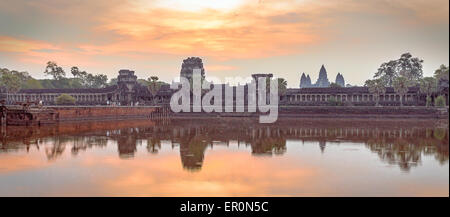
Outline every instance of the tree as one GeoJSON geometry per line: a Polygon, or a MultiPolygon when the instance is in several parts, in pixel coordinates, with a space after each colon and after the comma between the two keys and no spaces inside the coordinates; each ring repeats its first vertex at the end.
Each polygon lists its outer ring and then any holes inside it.
{"type": "Polygon", "coordinates": [[[107,76],[102,74],[94,75],[88,74],[92,76],[88,76],[88,83],[90,84],[89,87],[92,88],[102,88],[106,86],[107,84],[108,79],[107,76]]]}
{"type": "Polygon", "coordinates": [[[30,79],[32,79],[32,77],[28,74],[29,73],[25,71],[21,72],[15,70],[11,70],[10,73],[15,75],[19,78],[22,83],[24,83],[30,79]]]}
{"type": "Polygon", "coordinates": [[[46,68],[44,72],[45,74],[50,75],[55,79],[53,80],[59,80],[65,77],[65,71],[61,68],[63,67],[59,67],[56,62],[50,61],[46,63],[48,64],[47,65],[46,68]]]}
{"type": "MultiPolygon", "coordinates": [[[[14,70],[9,70],[6,68],[0,68],[0,77],[3,75],[7,75],[7,78],[4,79],[9,79],[13,77],[15,78],[12,78],[16,81],[17,79],[20,84],[20,88],[18,89],[29,88],[31,88],[26,85],[30,83],[36,84],[33,86],[38,86],[35,88],[39,88],[39,82],[31,77],[26,71],[22,71],[22,72],[14,70]]],[[[11,90],[14,89],[16,88],[12,88],[11,90]]],[[[34,88],[34,87],[30,87],[32,88],[34,88]]]]}
{"type": "Polygon", "coordinates": [[[379,79],[368,80],[365,82],[365,86],[367,86],[370,93],[371,93],[374,95],[376,102],[376,106],[380,105],[379,104],[379,100],[380,96],[386,92],[385,84],[383,79],[379,78],[379,79]]]}
{"type": "Polygon", "coordinates": [[[448,90],[449,86],[449,67],[442,64],[439,69],[436,70],[434,74],[435,79],[436,77],[437,83],[437,91],[441,92],[445,90],[449,91],[448,90]]]}
{"type": "Polygon", "coordinates": [[[441,95],[442,96],[438,96],[435,100],[435,106],[438,107],[444,107],[446,106],[446,102],[445,97],[441,95]]]}
{"type": "Polygon", "coordinates": [[[338,84],[333,82],[334,83],[331,83],[329,87],[334,88],[341,88],[342,86],[338,84]]]}
{"type": "Polygon", "coordinates": [[[35,78],[31,78],[26,81],[27,82],[22,83],[22,87],[20,88],[25,89],[42,89],[43,87],[39,80],[33,79],[35,78]]]}
{"type": "MultiPolygon", "coordinates": [[[[278,84],[278,91],[280,95],[284,95],[287,89],[287,81],[283,78],[277,78],[278,84]]],[[[272,79],[270,77],[266,77],[266,91],[267,93],[270,89],[270,83],[272,79]]]]}
{"type": "Polygon", "coordinates": [[[155,82],[159,80],[160,79],[156,76],[151,76],[149,79],[150,81],[155,82]]]}
{"type": "Polygon", "coordinates": [[[439,80],[439,79],[443,78],[444,79],[449,80],[449,67],[448,67],[443,64],[442,64],[439,69],[435,70],[434,75],[435,78],[439,80]]]}
{"type": "Polygon", "coordinates": [[[83,79],[87,74],[87,72],[85,71],[80,71],[78,67],[74,66],[71,69],[71,74],[76,78],[78,78],[83,79]]]}
{"type": "Polygon", "coordinates": [[[278,87],[279,93],[280,95],[284,95],[286,91],[287,87],[287,81],[283,78],[278,78],[278,87]]]}
{"type": "Polygon", "coordinates": [[[374,76],[374,78],[383,80],[383,84],[384,83],[388,86],[392,86],[393,82],[393,81],[397,76],[398,78],[398,74],[395,69],[396,67],[396,62],[395,60],[391,60],[391,61],[384,63],[381,64],[374,76]]]}
{"type": "Polygon", "coordinates": [[[62,89],[67,88],[71,88],[70,84],[70,80],[64,77],[62,78],[61,78],[57,80],[51,80],[51,82],[55,88],[59,88],[62,89]]]}
{"type": "Polygon", "coordinates": [[[76,101],[77,100],[73,97],[67,94],[61,94],[60,96],[56,97],[55,102],[58,105],[74,105],[76,101]]]}
{"type": "Polygon", "coordinates": [[[118,80],[117,78],[114,78],[110,79],[110,80],[107,84],[108,86],[112,86],[117,84],[118,80]]]}
{"type": "Polygon", "coordinates": [[[0,75],[5,73],[9,73],[10,71],[6,68],[0,68],[0,75]]]}
{"type": "Polygon", "coordinates": [[[423,60],[420,59],[416,57],[411,57],[413,56],[409,53],[404,53],[404,55],[403,53],[398,61],[397,59],[397,66],[396,70],[397,70],[400,76],[402,76],[406,77],[409,81],[413,82],[417,82],[423,77],[423,73],[422,66],[423,60]]]}
{"type": "Polygon", "coordinates": [[[156,76],[152,76],[147,79],[148,89],[154,97],[154,95],[156,95],[160,88],[162,84],[159,81],[158,83],[159,78],[156,76]]]}
{"type": "Polygon", "coordinates": [[[10,73],[3,73],[0,78],[0,86],[2,86],[6,87],[7,91],[10,92],[14,93],[20,90],[22,83],[20,77],[15,74],[8,72],[10,73]]]}
{"type": "Polygon", "coordinates": [[[395,92],[397,92],[400,96],[400,103],[402,107],[403,105],[403,99],[407,92],[408,92],[410,85],[411,87],[411,82],[408,78],[401,76],[400,77],[396,77],[393,81],[393,85],[395,92]]]}
{"type": "Polygon", "coordinates": [[[107,86],[107,82],[108,80],[107,76],[102,74],[94,75],[85,71],[81,71],[78,67],[74,66],[71,68],[71,72],[74,77],[75,78],[79,80],[80,80],[81,85],[86,88],[101,88],[107,86]]]}
{"type": "Polygon", "coordinates": [[[428,107],[431,100],[430,96],[436,89],[437,88],[436,79],[432,77],[426,77],[422,79],[421,79],[419,83],[420,85],[420,92],[425,93],[427,98],[426,97],[427,102],[426,106],[428,107]]]}
{"type": "Polygon", "coordinates": [[[382,79],[385,84],[390,87],[393,86],[393,83],[396,78],[402,76],[408,79],[411,83],[416,83],[422,78],[423,74],[422,66],[423,60],[416,57],[412,57],[411,53],[405,53],[397,60],[392,60],[381,64],[374,76],[374,78],[378,79],[382,79]]]}

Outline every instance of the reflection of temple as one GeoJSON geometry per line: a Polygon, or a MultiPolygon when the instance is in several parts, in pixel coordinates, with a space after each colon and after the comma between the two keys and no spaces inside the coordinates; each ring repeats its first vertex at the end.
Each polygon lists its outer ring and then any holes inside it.
{"type": "Polygon", "coordinates": [[[324,153],[326,146],[326,142],[324,141],[319,141],[319,146],[322,153],[324,153]]]}
{"type": "Polygon", "coordinates": [[[136,147],[137,143],[136,138],[137,137],[134,133],[133,128],[129,128],[131,129],[126,129],[118,131],[120,133],[112,136],[112,138],[116,137],[117,141],[118,151],[120,157],[123,158],[127,158],[134,157],[135,152],[137,151],[136,147]]]}
{"type": "Polygon", "coordinates": [[[0,152],[16,151],[23,149],[27,150],[33,146],[37,147],[44,142],[51,145],[44,147],[48,159],[55,159],[63,153],[66,146],[71,146],[72,154],[78,154],[80,150],[85,150],[95,146],[106,146],[108,139],[117,142],[117,150],[121,158],[131,158],[135,156],[138,145],[146,144],[148,152],[154,154],[159,152],[162,140],[170,141],[173,148],[179,147],[181,163],[186,170],[197,171],[201,169],[207,148],[217,145],[228,145],[231,140],[235,141],[248,147],[254,156],[264,156],[281,155],[286,153],[286,140],[297,140],[317,143],[318,149],[323,153],[327,146],[342,142],[363,144],[387,163],[397,165],[403,170],[407,171],[412,167],[420,165],[422,155],[431,155],[440,163],[448,162],[448,145],[449,135],[447,122],[440,125],[434,122],[388,121],[351,121],[342,120],[331,126],[329,121],[295,121],[281,120],[275,124],[269,125],[258,125],[255,120],[237,119],[223,119],[202,120],[174,119],[169,123],[163,124],[145,121],[137,122],[130,121],[126,122],[75,124],[69,126],[25,127],[10,127],[2,129],[0,136],[0,152]]]}
{"type": "Polygon", "coordinates": [[[204,153],[206,149],[207,145],[206,143],[202,141],[195,138],[192,138],[193,141],[189,143],[181,143],[180,146],[180,156],[183,167],[188,170],[195,171],[200,170],[202,166],[204,158],[204,153]]]}

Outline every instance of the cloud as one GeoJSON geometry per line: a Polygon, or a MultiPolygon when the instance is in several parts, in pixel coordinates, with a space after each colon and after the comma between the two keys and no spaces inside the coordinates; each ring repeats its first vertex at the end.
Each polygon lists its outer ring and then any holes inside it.
{"type": "Polygon", "coordinates": [[[207,67],[207,71],[219,71],[236,70],[237,68],[238,67],[227,65],[208,65],[207,67]]]}
{"type": "Polygon", "coordinates": [[[38,52],[49,53],[53,53],[59,51],[56,49],[34,49],[31,51],[38,52]]]}
{"type": "Polygon", "coordinates": [[[36,50],[55,50],[57,47],[49,43],[34,40],[30,40],[14,38],[5,36],[0,36],[0,51],[7,52],[17,52],[21,53],[32,52],[36,52],[36,50]]]}
{"type": "Polygon", "coordinates": [[[305,18],[298,13],[293,12],[289,12],[289,13],[282,14],[269,17],[269,20],[273,22],[274,23],[282,24],[289,23],[296,23],[300,22],[305,21],[305,18]]]}
{"type": "MultiPolygon", "coordinates": [[[[42,0],[30,1],[19,0],[7,2],[8,6],[0,8],[0,43],[0,49],[23,64],[34,63],[44,64],[49,60],[56,60],[64,64],[75,64],[88,67],[94,66],[98,69],[109,70],[112,65],[129,65],[133,67],[145,59],[150,60],[170,55],[175,65],[180,57],[191,56],[201,56],[213,61],[215,65],[224,65],[224,61],[259,59],[329,52],[330,47],[339,45],[346,41],[351,41],[355,50],[363,43],[373,43],[374,34],[395,32],[399,37],[388,37],[393,42],[404,42],[404,35],[412,34],[410,29],[422,29],[444,23],[448,26],[448,1],[444,0],[419,1],[379,0],[362,1],[352,0],[324,0],[320,1],[304,0],[249,0],[217,1],[200,1],[190,2],[174,0],[167,1],[155,0],[148,1],[136,0],[100,0],[94,1],[82,0],[70,1],[42,0]]],[[[448,35],[448,28],[441,30],[448,35]]],[[[0,4],[6,4],[5,0],[0,0],[0,4]]],[[[232,67],[227,69],[220,70],[237,70],[232,67]]]]}
{"type": "MultiPolygon", "coordinates": [[[[319,43],[323,38],[318,30],[323,23],[318,19],[313,23],[309,23],[302,20],[291,20],[282,24],[271,22],[266,18],[271,16],[277,19],[276,15],[282,16],[286,14],[286,10],[272,9],[271,5],[251,4],[241,6],[231,11],[224,11],[209,9],[198,11],[186,11],[170,8],[153,8],[145,11],[129,9],[127,13],[110,15],[103,18],[104,23],[98,30],[112,32],[130,40],[103,46],[100,50],[108,50],[112,52],[131,50],[136,50],[142,52],[152,50],[157,52],[181,55],[199,54],[220,59],[253,58],[268,57],[276,55],[284,55],[294,53],[301,53],[306,46],[319,43]]],[[[288,10],[300,10],[297,6],[288,10]]]]}

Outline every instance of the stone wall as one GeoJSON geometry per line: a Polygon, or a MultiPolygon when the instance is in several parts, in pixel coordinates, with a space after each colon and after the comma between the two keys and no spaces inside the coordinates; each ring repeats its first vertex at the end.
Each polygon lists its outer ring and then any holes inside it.
{"type": "MultiPolygon", "coordinates": [[[[385,119],[396,118],[415,118],[438,119],[448,118],[448,108],[420,107],[410,107],[406,106],[402,107],[398,106],[384,106],[380,107],[368,106],[280,106],[278,112],[278,117],[281,118],[285,117],[302,118],[364,118],[362,119],[369,118],[385,119]]],[[[209,113],[201,112],[196,113],[192,112],[187,113],[181,112],[179,113],[172,113],[170,117],[199,118],[222,117],[258,118],[261,114],[257,112],[253,113],[246,112],[240,113],[234,112],[230,113],[222,112],[221,113],[213,112],[209,113]]]]}
{"type": "Polygon", "coordinates": [[[151,115],[158,107],[128,107],[120,106],[122,107],[102,106],[83,107],[75,106],[57,106],[53,107],[47,107],[54,110],[57,114],[57,120],[62,121],[67,121],[90,120],[116,120],[120,119],[143,118],[149,118],[151,115]]]}
{"type": "Polygon", "coordinates": [[[279,109],[280,116],[289,117],[328,117],[359,118],[448,118],[448,108],[436,108],[416,107],[384,106],[380,107],[366,106],[281,106],[279,109]]]}

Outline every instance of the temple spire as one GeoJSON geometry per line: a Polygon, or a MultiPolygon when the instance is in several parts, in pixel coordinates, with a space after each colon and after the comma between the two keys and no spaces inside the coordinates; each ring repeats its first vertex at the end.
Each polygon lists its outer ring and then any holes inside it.
{"type": "Polygon", "coordinates": [[[314,86],[319,87],[328,87],[330,83],[328,79],[327,72],[323,64],[322,65],[319,72],[319,76],[317,81],[314,86]]]}

